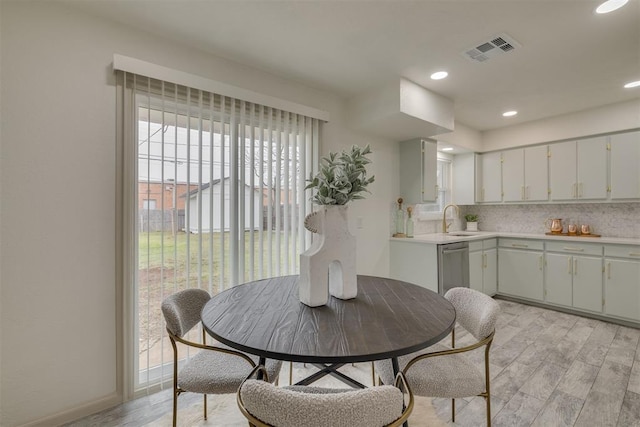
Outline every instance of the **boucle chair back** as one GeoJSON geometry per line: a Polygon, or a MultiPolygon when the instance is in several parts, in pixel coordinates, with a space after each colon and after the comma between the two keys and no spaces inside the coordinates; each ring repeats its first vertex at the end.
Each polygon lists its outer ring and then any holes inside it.
{"type": "Polygon", "coordinates": [[[203,307],[211,298],[207,291],[200,289],[185,289],[169,296],[162,301],[162,310],[168,331],[177,337],[181,338],[201,320],[201,312],[203,307]]]}
{"type": "Polygon", "coordinates": [[[450,301],[456,310],[456,319],[459,324],[479,341],[487,337],[494,331],[499,312],[499,304],[489,296],[468,288],[457,287],[451,289],[445,294],[445,298],[450,301]]]}
{"type": "Polygon", "coordinates": [[[278,387],[265,381],[251,379],[258,372],[266,373],[264,366],[256,366],[237,391],[237,403],[242,413],[253,427],[317,427],[321,426],[344,427],[399,427],[407,420],[414,407],[414,397],[404,375],[400,372],[395,379],[395,386],[388,385],[359,389],[334,389],[305,386],[278,387]],[[409,400],[406,404],[402,388],[406,393],[409,400]]]}

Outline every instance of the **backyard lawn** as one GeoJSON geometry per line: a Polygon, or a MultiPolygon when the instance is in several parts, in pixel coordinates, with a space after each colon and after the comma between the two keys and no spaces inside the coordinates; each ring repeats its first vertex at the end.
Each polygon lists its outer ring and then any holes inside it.
{"type": "MultiPolygon", "coordinates": [[[[171,232],[144,232],[139,234],[137,313],[139,325],[139,368],[143,369],[171,359],[171,348],[167,341],[161,345],[162,337],[166,338],[166,332],[160,308],[162,300],[168,295],[185,288],[198,287],[206,290],[213,295],[230,286],[230,263],[229,252],[230,238],[228,232],[222,233],[218,232],[198,234],[178,233],[175,240],[171,232]]],[[[277,269],[277,232],[258,231],[245,233],[244,269],[245,273],[244,281],[251,280],[250,271],[254,271],[254,279],[297,273],[299,260],[292,243],[286,248],[284,236],[280,232],[280,270],[277,269]],[[259,244],[261,235],[263,240],[262,252],[259,244]],[[261,254],[263,255],[262,264],[262,276],[260,272],[261,254]],[[253,252],[253,264],[251,260],[251,247],[255,248],[253,252]],[[273,257],[273,262],[268,257],[269,252],[273,257]]]]}

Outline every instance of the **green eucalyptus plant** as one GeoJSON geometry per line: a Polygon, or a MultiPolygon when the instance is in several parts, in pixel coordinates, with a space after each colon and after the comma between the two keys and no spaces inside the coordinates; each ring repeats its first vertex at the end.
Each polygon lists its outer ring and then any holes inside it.
{"type": "Polygon", "coordinates": [[[345,150],[341,154],[330,152],[328,157],[322,157],[320,164],[320,170],[316,176],[310,180],[305,189],[317,189],[311,200],[318,205],[344,205],[352,200],[365,198],[360,193],[369,191],[365,188],[374,181],[374,176],[367,178],[366,165],[372,162],[365,155],[372,153],[368,144],[364,149],[354,145],[349,152],[345,150]]]}
{"type": "Polygon", "coordinates": [[[474,214],[466,214],[465,216],[465,220],[468,222],[477,222],[478,220],[478,215],[474,214]]]}

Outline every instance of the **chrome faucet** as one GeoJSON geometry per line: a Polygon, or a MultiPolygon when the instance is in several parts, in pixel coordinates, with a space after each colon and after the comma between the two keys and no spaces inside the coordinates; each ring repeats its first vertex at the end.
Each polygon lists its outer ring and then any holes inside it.
{"type": "Polygon", "coordinates": [[[443,211],[442,230],[443,233],[448,233],[448,229],[451,224],[452,223],[447,224],[446,219],[446,213],[448,208],[450,207],[454,207],[457,215],[459,216],[459,207],[455,204],[450,204],[446,206],[445,207],[443,211]]]}

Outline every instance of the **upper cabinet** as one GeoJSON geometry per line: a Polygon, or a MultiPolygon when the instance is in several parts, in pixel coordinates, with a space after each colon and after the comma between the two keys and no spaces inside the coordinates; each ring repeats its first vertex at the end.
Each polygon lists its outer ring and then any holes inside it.
{"type": "Polygon", "coordinates": [[[477,183],[476,188],[476,201],[479,202],[493,203],[502,201],[502,173],[501,162],[502,160],[500,152],[482,154],[477,156],[476,172],[477,174],[476,179],[477,183]]]}
{"type": "Polygon", "coordinates": [[[606,199],[608,195],[607,188],[607,165],[608,161],[607,150],[607,137],[597,137],[582,140],[559,143],[549,145],[550,192],[551,200],[555,201],[568,200],[591,200],[606,199]]]}
{"type": "Polygon", "coordinates": [[[437,185],[437,142],[429,139],[413,139],[400,143],[400,193],[406,204],[416,204],[436,201],[438,192],[437,185]]]}
{"type": "Polygon", "coordinates": [[[536,146],[531,147],[509,150],[502,152],[502,181],[503,201],[508,202],[535,201],[544,201],[548,200],[548,164],[547,160],[548,156],[547,146],[536,146]]]}
{"type": "Polygon", "coordinates": [[[611,185],[610,187],[612,199],[636,199],[640,198],[640,131],[626,133],[613,135],[610,136],[611,167],[611,185]]]}
{"type": "Polygon", "coordinates": [[[536,146],[531,146],[481,154],[467,153],[454,156],[453,165],[453,200],[459,204],[489,203],[558,202],[580,202],[640,200],[640,131],[635,131],[536,146]]]}

